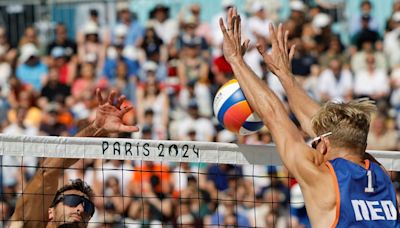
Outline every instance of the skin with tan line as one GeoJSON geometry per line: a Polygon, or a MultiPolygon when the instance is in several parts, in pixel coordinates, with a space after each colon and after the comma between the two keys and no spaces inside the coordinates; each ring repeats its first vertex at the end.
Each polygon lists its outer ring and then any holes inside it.
{"type": "MultiPolygon", "coordinates": [[[[325,162],[336,158],[343,158],[364,167],[366,158],[373,160],[371,156],[365,153],[365,147],[352,149],[343,147],[333,146],[328,137],[323,137],[315,150],[306,144],[299,130],[289,118],[283,105],[279,99],[269,88],[252,70],[243,60],[243,54],[247,49],[249,41],[241,42],[241,20],[235,8],[228,12],[227,27],[220,18],[220,28],[224,35],[223,50],[225,57],[232,67],[234,74],[251,106],[258,114],[270,131],[282,161],[299,183],[303,193],[308,214],[312,227],[323,228],[330,227],[336,222],[337,210],[336,184],[325,162]]],[[[320,106],[311,99],[296,81],[291,72],[290,62],[295,50],[294,46],[288,48],[288,32],[283,30],[280,24],[277,30],[270,24],[270,37],[272,44],[272,49],[271,53],[266,53],[264,48],[260,46],[257,47],[267,66],[280,80],[286,92],[289,102],[289,106],[299,120],[303,129],[311,136],[315,136],[310,119],[320,110],[320,106]]]]}
{"type": "MultiPolygon", "coordinates": [[[[41,164],[35,175],[25,188],[22,195],[17,201],[15,211],[10,220],[10,227],[48,227],[46,228],[58,227],[61,223],[58,221],[64,221],[69,222],[76,221],[81,222],[78,227],[86,227],[85,221],[91,220],[82,214],[83,210],[81,204],[75,207],[64,206],[61,202],[54,208],[49,208],[58,188],[58,180],[64,168],[68,168],[77,162],[80,159],[46,158],[41,164]]],[[[124,106],[122,105],[126,98],[125,96],[116,97],[116,92],[112,91],[106,100],[102,98],[101,91],[97,88],[96,93],[98,104],[95,121],[75,135],[77,137],[88,137],[105,136],[110,133],[121,132],[135,132],[139,129],[135,126],[125,125],[122,121],[123,116],[133,108],[132,106],[124,106]]],[[[83,193],[76,190],[69,190],[64,194],[72,194],[83,195],[83,193]]]]}

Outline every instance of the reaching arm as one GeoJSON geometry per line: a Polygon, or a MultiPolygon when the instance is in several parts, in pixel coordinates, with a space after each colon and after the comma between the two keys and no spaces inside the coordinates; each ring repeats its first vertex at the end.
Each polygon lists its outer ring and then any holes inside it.
{"type": "Polygon", "coordinates": [[[294,124],[289,118],[287,113],[283,105],[277,96],[268,87],[247,65],[243,60],[242,53],[246,45],[241,45],[240,16],[237,15],[236,10],[230,10],[228,14],[228,24],[229,28],[227,31],[221,18],[220,22],[220,26],[224,36],[223,49],[225,57],[231,65],[235,75],[250,105],[257,113],[271,132],[273,138],[280,156],[284,164],[296,178],[300,182],[304,184],[312,184],[315,177],[319,172],[319,167],[321,160],[315,151],[306,145],[300,133],[294,124]]]}
{"type": "MultiPolygon", "coordinates": [[[[48,210],[55,194],[58,188],[58,179],[64,169],[69,167],[78,161],[80,159],[46,158],[42,163],[40,167],[32,179],[27,185],[23,191],[23,193],[17,202],[14,214],[12,216],[11,220],[25,222],[24,226],[35,227],[44,227],[48,219],[48,210]]],[[[111,93],[107,100],[103,100],[99,89],[96,93],[99,104],[96,113],[96,117],[95,121],[75,135],[77,137],[89,137],[104,136],[110,132],[133,132],[138,130],[138,128],[134,126],[127,126],[122,123],[122,116],[133,108],[131,107],[122,107],[121,105],[126,98],[124,96],[120,96],[117,100],[116,104],[114,105],[115,92],[111,92],[111,93]]]]}
{"type": "Polygon", "coordinates": [[[311,122],[311,118],[317,113],[320,108],[319,104],[309,97],[305,90],[302,87],[296,80],[291,72],[291,60],[294,54],[295,46],[292,46],[288,54],[288,30],[284,34],[282,25],[279,25],[277,34],[274,28],[270,23],[269,31],[270,29],[270,36],[273,48],[271,54],[266,53],[264,46],[258,45],[257,48],[260,53],[263,57],[264,61],[269,69],[278,77],[286,93],[288,100],[290,109],[294,112],[301,125],[303,130],[309,135],[314,138],[315,134],[312,129],[311,122]]]}

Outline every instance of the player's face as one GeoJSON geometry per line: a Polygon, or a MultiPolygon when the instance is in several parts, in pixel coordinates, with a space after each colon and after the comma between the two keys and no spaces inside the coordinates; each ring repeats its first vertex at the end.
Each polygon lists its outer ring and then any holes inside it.
{"type": "Polygon", "coordinates": [[[90,219],[94,210],[94,206],[92,202],[81,192],[77,190],[70,190],[63,193],[60,197],[60,201],[53,210],[49,213],[49,217],[50,221],[55,222],[60,224],[72,224],[77,225],[73,227],[86,227],[87,223],[90,219]]]}

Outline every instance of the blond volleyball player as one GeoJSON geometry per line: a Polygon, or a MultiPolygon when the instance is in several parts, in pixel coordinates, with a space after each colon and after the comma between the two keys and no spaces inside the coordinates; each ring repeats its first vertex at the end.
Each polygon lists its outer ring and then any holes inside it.
{"type": "Polygon", "coordinates": [[[290,60],[294,52],[294,47],[289,48],[287,42],[288,35],[280,26],[277,32],[270,26],[272,49],[270,54],[265,53],[264,47],[258,47],[269,69],[279,77],[287,93],[291,106],[306,132],[312,135],[318,135],[312,142],[310,147],[305,141],[299,131],[289,118],[284,106],[278,98],[243,60],[243,55],[250,41],[241,42],[241,20],[235,9],[231,9],[228,14],[227,25],[220,18],[220,27],[224,37],[223,48],[224,56],[232,67],[235,76],[252,108],[257,112],[271,132],[279,154],[284,164],[298,181],[304,195],[305,203],[312,227],[399,227],[395,191],[386,172],[365,152],[370,120],[370,114],[375,110],[375,106],[368,100],[352,101],[348,103],[335,103],[329,102],[321,107],[310,99],[293,78],[290,68],[290,60]]]}
{"type": "MultiPolygon", "coordinates": [[[[49,228],[58,227],[86,227],[93,214],[95,209],[91,198],[93,195],[91,188],[80,180],[75,180],[70,184],[58,189],[58,180],[64,169],[69,167],[78,161],[78,159],[46,158],[42,163],[35,175],[25,188],[22,195],[17,201],[15,211],[10,220],[10,227],[45,227],[49,228]]],[[[134,132],[139,130],[136,126],[125,125],[122,121],[123,115],[131,110],[132,106],[121,106],[125,100],[125,96],[120,96],[116,99],[116,92],[112,91],[106,100],[102,98],[101,91],[97,88],[96,93],[98,104],[95,120],[74,136],[79,137],[105,136],[109,133],[118,132],[134,132]]]]}

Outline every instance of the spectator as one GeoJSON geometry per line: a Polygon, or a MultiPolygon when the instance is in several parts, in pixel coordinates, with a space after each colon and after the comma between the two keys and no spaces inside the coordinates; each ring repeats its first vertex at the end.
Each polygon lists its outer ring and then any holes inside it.
{"type": "Polygon", "coordinates": [[[353,72],[357,73],[365,69],[367,69],[368,65],[367,64],[366,59],[368,55],[373,55],[375,58],[376,64],[376,68],[379,69],[384,70],[386,73],[388,69],[388,64],[385,56],[383,52],[375,50],[374,45],[371,41],[364,41],[362,44],[362,49],[360,50],[352,56],[351,61],[351,68],[353,72]]]}
{"type": "Polygon", "coordinates": [[[345,64],[349,62],[349,58],[345,52],[344,47],[340,40],[339,36],[335,36],[331,38],[330,43],[330,44],[327,50],[323,52],[321,56],[318,59],[319,65],[324,69],[329,67],[330,62],[334,59],[336,59],[345,64]]]}
{"type": "Polygon", "coordinates": [[[36,29],[32,26],[29,26],[25,28],[24,34],[20,39],[18,47],[21,48],[25,45],[28,44],[32,44],[37,48],[39,48],[39,41],[37,37],[36,29]]]}
{"type": "Polygon", "coordinates": [[[374,55],[370,54],[366,56],[366,60],[367,68],[355,74],[354,89],[354,95],[357,97],[362,97],[367,96],[375,100],[384,99],[388,97],[390,90],[389,78],[383,69],[376,69],[376,63],[374,55]]]}
{"type": "MultiPolygon", "coordinates": [[[[9,80],[12,74],[12,70],[13,70],[6,58],[7,58],[6,53],[7,55],[6,49],[2,47],[0,47],[0,89],[1,91],[0,96],[5,97],[7,96],[10,91],[9,80]]],[[[0,29],[0,34],[1,32],[1,27],[0,29]]],[[[1,38],[1,33],[0,36],[1,38]]]]}
{"type": "Polygon", "coordinates": [[[80,69],[80,73],[79,77],[75,80],[71,87],[71,93],[73,97],[78,99],[82,98],[84,94],[81,92],[86,91],[93,91],[95,86],[95,68],[93,64],[89,62],[86,62],[81,65],[80,69]]]}
{"type": "Polygon", "coordinates": [[[149,23],[153,25],[155,30],[157,34],[163,41],[167,46],[171,43],[172,39],[178,35],[178,23],[175,19],[169,18],[169,8],[164,5],[156,5],[154,9],[150,12],[150,17],[151,19],[149,23]]]}
{"type": "Polygon", "coordinates": [[[361,30],[362,30],[363,24],[363,23],[367,23],[367,28],[372,31],[378,32],[379,28],[379,24],[378,23],[377,18],[373,17],[372,12],[373,8],[372,3],[368,0],[363,0],[360,5],[360,8],[361,12],[359,13],[354,14],[350,20],[350,32],[351,34],[355,34],[361,30]],[[364,18],[368,18],[368,21],[362,21],[366,19],[364,18]]]}
{"type": "MultiPolygon", "coordinates": [[[[140,23],[138,22],[136,18],[135,19],[130,11],[129,7],[130,6],[122,2],[118,3],[117,2],[118,18],[118,23],[116,28],[119,26],[124,25],[127,29],[127,33],[123,44],[127,46],[131,45],[136,47],[140,47],[142,44],[143,40],[144,30],[140,23]]],[[[117,42],[116,41],[116,30],[114,30],[113,43],[117,42]]]]}
{"type": "Polygon", "coordinates": [[[384,51],[387,57],[389,64],[390,67],[394,67],[399,64],[400,64],[400,53],[396,51],[396,50],[400,49],[400,42],[399,38],[400,34],[400,12],[397,12],[392,15],[392,19],[394,22],[394,29],[390,32],[389,32],[385,35],[384,40],[383,47],[384,45],[384,51]]]}
{"type": "Polygon", "coordinates": [[[30,85],[36,92],[41,91],[43,81],[48,72],[48,68],[45,64],[41,62],[39,55],[38,49],[36,48],[34,44],[28,43],[21,47],[21,52],[19,57],[19,61],[20,65],[16,69],[16,75],[21,82],[25,84],[30,85]]]}
{"type": "Polygon", "coordinates": [[[147,81],[139,85],[137,92],[137,97],[138,101],[137,108],[137,116],[139,124],[143,124],[145,111],[150,109],[154,112],[153,123],[154,128],[153,130],[157,137],[157,139],[165,139],[167,136],[167,132],[169,121],[169,111],[170,107],[169,98],[161,83],[156,79],[155,71],[152,70],[147,72],[147,81]]]}
{"type": "Polygon", "coordinates": [[[398,148],[398,142],[399,136],[396,130],[394,129],[390,129],[388,126],[388,120],[389,120],[386,116],[382,114],[378,114],[372,119],[371,124],[370,133],[369,133],[367,142],[368,144],[368,149],[375,150],[397,150],[398,148]]]}
{"type": "Polygon", "coordinates": [[[352,98],[353,82],[352,75],[350,71],[342,68],[342,63],[335,59],[330,62],[330,67],[323,71],[319,77],[319,96],[322,101],[336,100],[343,101],[347,101],[352,98]]]}
{"type": "Polygon", "coordinates": [[[17,55],[17,53],[15,49],[13,48],[12,47],[7,38],[7,33],[5,28],[0,26],[0,52],[4,52],[3,54],[6,62],[11,63],[9,64],[13,63],[17,55]]]}
{"type": "Polygon", "coordinates": [[[375,47],[375,43],[379,41],[380,37],[377,31],[370,29],[369,25],[370,19],[371,21],[371,16],[367,14],[368,15],[363,15],[361,19],[361,29],[353,35],[352,40],[352,44],[356,46],[360,50],[364,42],[371,42],[375,47]]]}
{"type": "Polygon", "coordinates": [[[307,213],[304,202],[303,194],[302,193],[299,184],[296,183],[296,184],[292,186],[291,191],[290,207],[291,221],[291,226],[296,228],[305,227],[311,227],[311,226],[307,213]]]}
{"type": "Polygon", "coordinates": [[[60,123],[58,119],[59,109],[59,104],[55,103],[52,103],[47,105],[47,109],[43,114],[43,118],[41,123],[39,127],[39,130],[42,135],[55,136],[67,136],[69,135],[67,129],[67,128],[64,124],[60,123]]]}
{"type": "Polygon", "coordinates": [[[234,198],[228,195],[222,195],[222,196],[219,200],[219,205],[217,209],[213,215],[212,214],[210,224],[204,224],[207,226],[211,225],[212,226],[232,226],[247,227],[251,226],[243,210],[239,205],[235,204],[235,202],[234,198]]]}
{"type": "Polygon", "coordinates": [[[167,54],[163,40],[158,36],[153,26],[148,26],[145,30],[144,35],[143,42],[141,47],[144,51],[146,55],[146,59],[148,59],[156,62],[161,61],[165,61],[167,57],[165,55],[167,54]]]}
{"type": "Polygon", "coordinates": [[[43,98],[46,98],[47,101],[51,102],[53,101],[64,102],[66,98],[70,95],[70,88],[68,85],[60,83],[58,76],[58,70],[53,67],[49,69],[48,78],[46,83],[43,87],[41,91],[41,95],[39,95],[43,98]]]}
{"type": "Polygon", "coordinates": [[[269,20],[267,16],[266,11],[262,3],[258,2],[254,2],[252,5],[251,10],[252,15],[247,21],[247,26],[249,30],[250,38],[251,42],[257,42],[258,39],[255,37],[259,37],[264,39],[268,39],[269,35],[269,30],[267,29],[269,25],[269,24],[273,22],[269,20]]]}
{"type": "Polygon", "coordinates": [[[68,32],[66,26],[62,23],[58,23],[55,28],[55,38],[47,47],[47,55],[51,55],[52,52],[54,48],[60,47],[64,49],[65,56],[69,59],[75,55],[77,54],[77,46],[75,41],[68,38],[68,32]]]}

